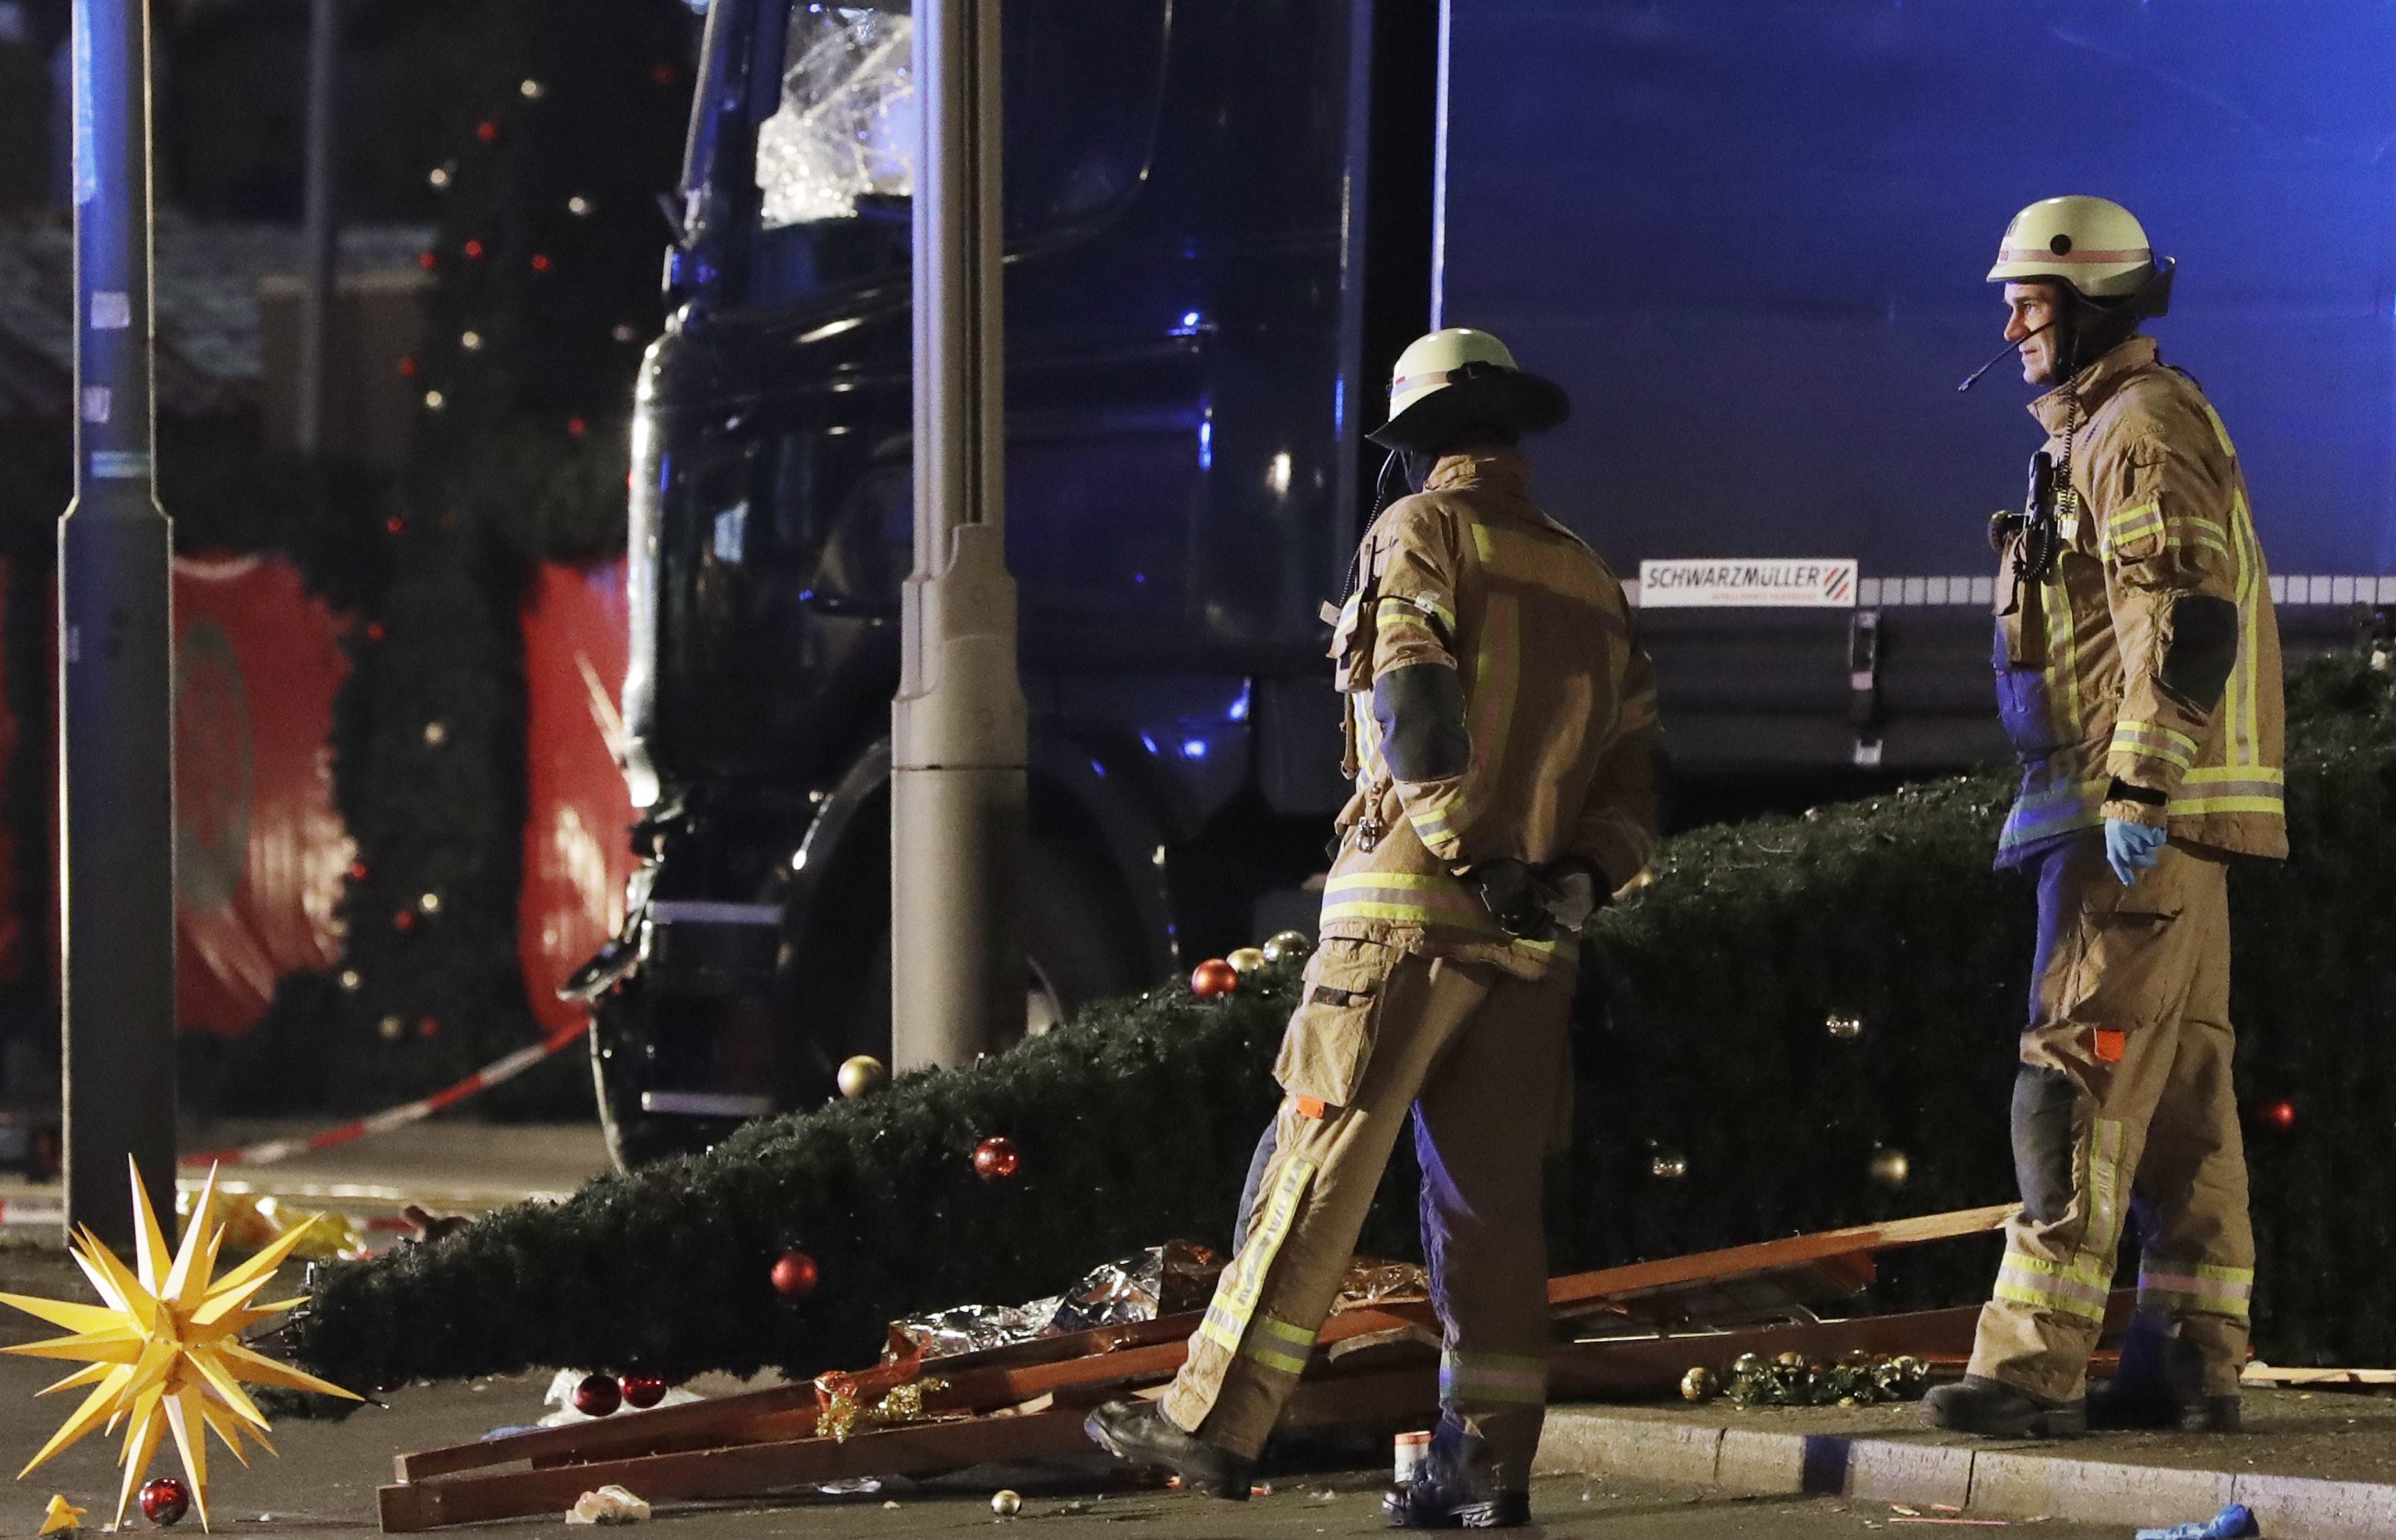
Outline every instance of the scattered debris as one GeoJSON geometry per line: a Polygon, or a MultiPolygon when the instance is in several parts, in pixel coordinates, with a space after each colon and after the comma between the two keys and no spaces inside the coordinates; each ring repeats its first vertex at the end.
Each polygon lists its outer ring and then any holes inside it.
{"type": "MultiPolygon", "coordinates": [[[[1194,1247],[1160,1247],[1085,1279],[1067,1294],[1018,1308],[962,1308],[895,1325],[882,1363],[757,1390],[590,1420],[564,1408],[541,1427],[399,1456],[399,1481],[380,1489],[380,1519],[389,1533],[552,1512],[579,1494],[627,1484],[659,1501],[749,1496],[772,1488],[868,1489],[852,1483],[1087,1454],[1082,1422],[1091,1405],[1124,1395],[1153,1395],[1181,1366],[1212,1270],[1194,1247]]],[[[1580,1340],[1558,1346],[1550,1371],[1555,1399],[1603,1399],[1672,1394],[1695,1355],[1727,1364],[1750,1352],[1789,1376],[1839,1373],[1868,1381],[1894,1356],[1951,1365],[1968,1352],[1978,1308],[1823,1321],[1810,1306],[1859,1293],[1874,1280],[1873,1252],[1981,1233],[1999,1226],[2013,1205],[1992,1205],[1555,1278],[1548,1284],[1551,1308],[1580,1340]]],[[[1436,1414],[1438,1345],[1418,1270],[1366,1262],[1352,1268],[1342,1308],[1328,1319],[1285,1421],[1296,1428],[1421,1424],[1436,1414]]],[[[565,1402],[584,1375],[568,1370],[552,1386],[552,1402],[565,1402]]],[[[1021,1512],[1018,1494],[992,1498],[1000,1518],[1021,1512]]]]}
{"type": "Polygon", "coordinates": [[[72,1535],[79,1533],[87,1510],[71,1504],[60,1494],[54,1494],[49,1500],[38,1535],[46,1536],[60,1533],[72,1535]]]}
{"type": "Polygon", "coordinates": [[[651,1517],[652,1506],[621,1485],[610,1483],[582,1494],[566,1513],[565,1522],[569,1525],[624,1524],[645,1520],[651,1517]]]}

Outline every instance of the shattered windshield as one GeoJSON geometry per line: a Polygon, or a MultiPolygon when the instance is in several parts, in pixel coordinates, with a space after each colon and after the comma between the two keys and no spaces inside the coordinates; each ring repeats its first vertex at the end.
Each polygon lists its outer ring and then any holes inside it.
{"type": "Polygon", "coordinates": [[[759,126],[754,171],[762,196],[761,223],[765,229],[855,218],[861,196],[908,196],[912,192],[918,125],[912,70],[912,18],[903,6],[839,5],[820,0],[794,0],[790,12],[779,110],[759,126]]]}

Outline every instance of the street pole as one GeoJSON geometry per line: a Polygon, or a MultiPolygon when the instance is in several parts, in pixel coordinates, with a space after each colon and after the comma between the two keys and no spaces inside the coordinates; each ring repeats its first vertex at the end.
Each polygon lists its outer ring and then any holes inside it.
{"type": "Polygon", "coordinates": [[[73,170],[76,239],[76,445],[74,497],[59,525],[60,834],[66,1221],[122,1245],[133,1235],[125,1163],[132,1156],[158,1214],[172,1215],[175,1174],[175,949],[170,525],[154,497],[149,45],[145,0],[74,0],[73,20],[73,170]]]}
{"type": "Polygon", "coordinates": [[[312,0],[307,102],[303,221],[303,280],[299,322],[295,445],[302,455],[322,453],[328,363],[328,320],[336,272],[336,232],[334,200],[335,125],[334,103],[339,48],[338,0],[312,0]]]}
{"type": "Polygon", "coordinates": [[[999,36],[1001,0],[915,0],[912,58],[922,126],[913,202],[914,568],[902,591],[902,677],[893,713],[893,1068],[965,1064],[1025,1018],[1027,977],[1017,912],[1026,802],[1026,708],[1017,671],[1016,589],[1005,564],[999,36]]]}

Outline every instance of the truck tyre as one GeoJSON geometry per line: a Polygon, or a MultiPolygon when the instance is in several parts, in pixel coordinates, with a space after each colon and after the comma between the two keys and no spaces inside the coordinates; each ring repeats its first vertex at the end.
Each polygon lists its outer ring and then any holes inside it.
{"type": "MultiPolygon", "coordinates": [[[[1095,1000],[1131,991],[1149,982],[1139,936],[1127,922],[1115,878],[1098,862],[1058,842],[1035,840],[1025,847],[1023,935],[1032,977],[1022,1031],[1042,1031],[1095,1000]]],[[[729,1121],[659,1115],[641,1110],[640,1095],[651,1027],[647,993],[637,973],[600,997],[594,1006],[591,1045],[595,1097],[603,1136],[617,1168],[623,1171],[707,1148],[738,1126],[729,1121]]],[[[793,1007],[790,1031],[807,1034],[792,1047],[800,1065],[787,1092],[793,1106],[805,1109],[836,1095],[834,1077],[840,1062],[858,1054],[891,1062],[891,945],[885,919],[871,946],[858,948],[852,973],[839,968],[840,949],[798,964],[808,976],[805,997],[812,1011],[793,1007]]]]}
{"type": "MultiPolygon", "coordinates": [[[[1067,844],[1036,839],[1026,845],[1023,867],[1023,941],[1032,976],[1023,1032],[1008,1036],[1001,1048],[1061,1022],[1095,1000],[1129,992],[1151,981],[1141,964],[1138,941],[1123,920],[1126,908],[1116,896],[1116,884],[1111,873],[1067,844]]],[[[890,1063],[892,947],[886,926],[873,949],[848,1031],[837,1040],[841,1057],[862,1053],[890,1063]]],[[[822,1048],[828,1056],[835,1047],[828,1038],[822,1048]]]]}
{"type": "Polygon", "coordinates": [[[606,1148],[617,1170],[624,1172],[705,1148],[738,1126],[728,1121],[659,1116],[642,1109],[640,1097],[646,1077],[639,1072],[639,1060],[646,1055],[649,1030],[648,1002],[643,982],[636,974],[600,996],[593,1005],[590,1049],[598,1119],[606,1148]]]}

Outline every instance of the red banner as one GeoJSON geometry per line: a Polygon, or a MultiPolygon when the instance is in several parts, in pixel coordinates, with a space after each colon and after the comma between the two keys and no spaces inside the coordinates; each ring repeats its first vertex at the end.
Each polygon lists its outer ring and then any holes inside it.
{"type": "Polygon", "coordinates": [[[334,806],[331,735],[334,697],[348,670],[332,612],[304,591],[295,569],[279,558],[177,558],[174,594],[177,643],[176,753],[179,1015],[182,1030],[223,1036],[244,1035],[262,1015],[281,976],[337,965],[342,950],[335,912],[353,849],[334,806]]]}
{"type": "Polygon", "coordinates": [[[585,1007],[557,1000],[555,989],[621,927],[626,883],[633,865],[626,834],[633,816],[618,760],[623,734],[620,707],[629,631],[624,565],[619,562],[587,567],[551,564],[540,567],[522,612],[527,708],[527,777],[519,943],[530,1008],[546,1029],[555,1030],[584,1018],[585,1007]]]}

